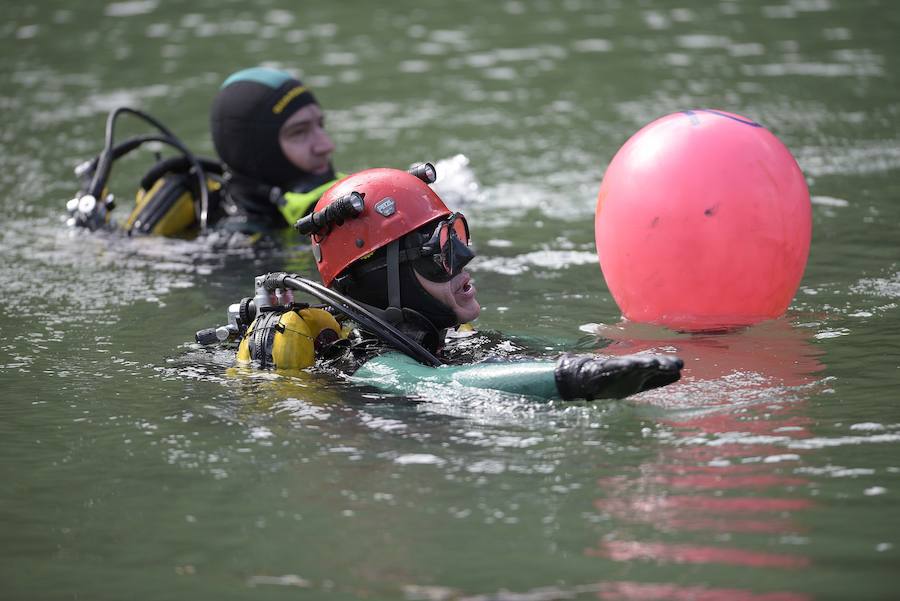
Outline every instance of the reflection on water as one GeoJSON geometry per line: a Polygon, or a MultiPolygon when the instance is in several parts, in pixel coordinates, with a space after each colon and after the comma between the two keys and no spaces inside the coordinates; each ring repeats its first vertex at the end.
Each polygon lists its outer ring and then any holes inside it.
{"type": "MultiPolygon", "coordinates": [[[[810,342],[815,333],[809,327],[795,325],[786,317],[731,331],[707,333],[680,333],[655,325],[624,322],[615,325],[587,324],[580,327],[583,331],[603,338],[603,352],[614,354],[626,354],[655,349],[676,354],[685,361],[685,372],[695,381],[710,381],[736,374],[746,374],[761,378],[774,385],[797,386],[811,383],[817,373],[826,368],[818,359],[825,353],[810,342]]],[[[588,346],[585,340],[581,346],[588,346]]]]}
{"type": "Polygon", "coordinates": [[[581,598],[595,598],[608,601],[807,601],[813,598],[801,593],[780,592],[768,593],[753,593],[742,589],[699,586],[688,586],[676,584],[657,584],[632,581],[608,581],[589,584],[570,586],[550,586],[524,591],[511,591],[501,590],[493,593],[477,595],[467,595],[453,589],[445,587],[409,585],[402,588],[408,601],[559,601],[581,598]]]}
{"type": "MultiPolygon", "coordinates": [[[[675,334],[660,328],[625,323],[617,326],[590,325],[582,329],[610,336],[614,341],[602,351],[618,354],[653,348],[677,354],[685,360],[684,378],[673,394],[647,393],[643,402],[666,410],[654,413],[658,425],[645,428],[645,436],[659,441],[656,455],[621,474],[600,477],[598,485],[604,495],[594,502],[595,509],[616,524],[585,554],[614,562],[644,562],[654,565],[736,566],[752,569],[806,570],[813,562],[804,550],[809,543],[804,516],[817,505],[807,494],[813,483],[793,471],[803,462],[802,452],[785,449],[784,442],[812,437],[811,422],[805,411],[807,389],[826,367],[818,360],[821,355],[809,342],[810,332],[781,319],[733,332],[714,334],[675,334]]],[[[749,591],[706,591],[703,598],[722,599],[754,594],[749,591]]],[[[777,598],[806,598],[788,593],[774,593],[777,598]]],[[[671,585],[670,594],[677,595],[678,584],[671,585]]]]}

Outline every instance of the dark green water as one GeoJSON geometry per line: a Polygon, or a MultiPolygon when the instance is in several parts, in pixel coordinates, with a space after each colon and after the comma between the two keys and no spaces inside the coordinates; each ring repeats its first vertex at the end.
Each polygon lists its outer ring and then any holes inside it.
{"type": "MultiPolygon", "coordinates": [[[[727,599],[779,601],[895,598],[900,554],[900,183],[900,6],[891,0],[647,1],[370,2],[48,2],[5,4],[0,33],[0,202],[4,217],[0,235],[0,597],[7,599],[626,599],[727,599]],[[194,330],[222,322],[227,304],[250,293],[253,275],[278,268],[312,269],[305,246],[267,257],[212,252],[202,244],[71,233],[62,223],[63,204],[76,189],[71,167],[99,150],[106,111],[126,103],[158,116],[200,154],[212,153],[205,111],[227,73],[262,63],[296,69],[326,107],[342,171],[465,155],[480,188],[463,207],[481,244],[474,269],[484,310],[478,326],[525,337],[552,353],[567,347],[677,350],[689,364],[681,384],[618,403],[543,404],[471,390],[423,390],[418,403],[381,397],[334,381],[229,373],[229,355],[204,352],[191,345],[194,330]],[[641,126],[666,113],[693,107],[720,107],[760,120],[792,150],[807,176],[814,204],[810,265],[787,316],[737,334],[689,337],[622,323],[594,259],[592,218],[600,175],[620,145],[641,126]]],[[[115,167],[122,219],[136,180],[152,159],[148,152],[115,167]]]]}

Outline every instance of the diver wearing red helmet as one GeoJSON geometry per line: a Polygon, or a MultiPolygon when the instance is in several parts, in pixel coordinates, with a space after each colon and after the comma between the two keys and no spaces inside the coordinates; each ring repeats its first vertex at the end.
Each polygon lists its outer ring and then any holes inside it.
{"type": "Polygon", "coordinates": [[[384,344],[382,337],[360,324],[360,334],[338,363],[355,381],[393,392],[411,392],[423,381],[438,383],[451,382],[533,396],[572,398],[619,398],[677,381],[683,364],[677,357],[641,355],[606,358],[565,354],[556,361],[495,362],[463,365],[442,365],[436,368],[428,355],[447,357],[444,347],[446,331],[476,318],[481,311],[466,266],[476,255],[469,245],[469,227],[462,213],[452,213],[427,183],[434,182],[434,168],[427,163],[410,172],[391,169],[371,169],[349,176],[330,188],[316,204],[315,212],[296,224],[301,233],[310,233],[318,269],[326,287],[345,295],[422,347],[426,353],[397,353],[397,345],[384,344]]]}

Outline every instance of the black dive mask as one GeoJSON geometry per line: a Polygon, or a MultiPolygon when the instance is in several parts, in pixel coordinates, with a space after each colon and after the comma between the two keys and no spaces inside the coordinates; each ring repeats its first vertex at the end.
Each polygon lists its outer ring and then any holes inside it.
{"type": "Polygon", "coordinates": [[[466,220],[462,213],[452,213],[448,218],[438,222],[432,234],[423,242],[418,250],[419,257],[413,261],[414,269],[421,275],[428,280],[441,283],[448,281],[460,273],[469,262],[476,256],[469,246],[469,232],[466,220]]]}

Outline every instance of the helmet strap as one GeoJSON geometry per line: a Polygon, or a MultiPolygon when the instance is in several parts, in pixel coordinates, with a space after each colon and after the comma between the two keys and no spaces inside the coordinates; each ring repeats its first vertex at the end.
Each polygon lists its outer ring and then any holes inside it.
{"type": "Polygon", "coordinates": [[[391,242],[386,249],[386,263],[388,298],[388,306],[384,312],[389,322],[393,325],[399,324],[403,319],[400,287],[399,260],[399,249],[400,239],[391,242]]]}

